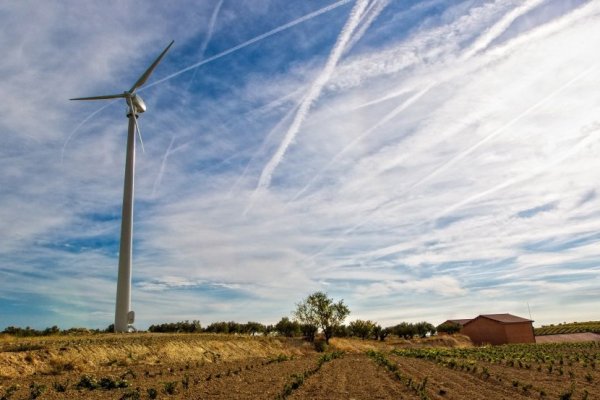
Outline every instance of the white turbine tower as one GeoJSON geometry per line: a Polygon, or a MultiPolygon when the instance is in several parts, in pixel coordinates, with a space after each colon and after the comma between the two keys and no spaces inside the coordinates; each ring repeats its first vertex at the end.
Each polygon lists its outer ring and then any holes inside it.
{"type": "Polygon", "coordinates": [[[131,298],[132,252],[133,205],[134,191],[135,147],[135,134],[137,130],[143,150],[143,142],[137,122],[138,114],[146,112],[146,106],[140,96],[135,93],[147,80],[174,42],[172,41],[129,90],[119,94],[69,99],[73,100],[98,100],[124,98],[127,103],[127,117],[129,118],[124,186],[120,244],[117,289],[114,328],[115,332],[128,332],[131,325],[134,321],[134,312],[130,310],[131,298]]]}

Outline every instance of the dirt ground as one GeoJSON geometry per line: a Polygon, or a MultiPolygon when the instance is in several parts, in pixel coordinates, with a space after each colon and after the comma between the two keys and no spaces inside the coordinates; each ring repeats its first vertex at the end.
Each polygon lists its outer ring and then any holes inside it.
{"type": "Polygon", "coordinates": [[[533,363],[526,368],[517,366],[521,363],[491,362],[486,359],[470,359],[456,360],[476,368],[465,369],[448,366],[449,357],[443,360],[413,357],[393,350],[412,348],[422,352],[430,352],[436,349],[454,347],[460,352],[481,351],[471,347],[461,339],[436,338],[411,342],[396,338],[383,343],[370,340],[335,339],[326,353],[317,353],[312,346],[298,339],[267,338],[203,335],[170,335],[110,336],[103,337],[6,340],[0,343],[0,385],[0,400],[49,399],[135,399],[349,399],[478,399],[487,400],[525,398],[558,399],[571,389],[574,394],[570,399],[600,399],[600,369],[594,362],[600,359],[600,346],[581,349],[581,359],[565,358],[564,363],[533,363]],[[378,353],[385,361],[372,357],[378,353]]]}
{"type": "Polygon", "coordinates": [[[374,363],[364,354],[346,354],[345,356],[324,365],[318,373],[307,379],[303,386],[293,393],[289,398],[294,400],[307,399],[419,399],[418,395],[394,379],[392,375],[374,363]]]}

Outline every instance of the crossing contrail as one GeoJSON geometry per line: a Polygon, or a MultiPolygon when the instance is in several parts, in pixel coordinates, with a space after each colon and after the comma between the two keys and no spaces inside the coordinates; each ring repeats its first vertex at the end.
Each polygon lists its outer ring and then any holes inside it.
{"type": "Polygon", "coordinates": [[[593,65],[580,73],[550,93],[512,119],[508,122],[465,150],[453,157],[420,180],[412,184],[406,191],[410,191],[435,177],[463,159],[477,149],[494,138],[502,134],[515,124],[525,117],[541,107],[568,88],[574,83],[586,76],[596,69],[597,65],[593,65]]]}
{"type": "Polygon", "coordinates": [[[89,115],[80,122],[71,132],[65,141],[62,148],[61,153],[61,165],[64,160],[64,155],[67,145],[74,136],[83,125],[93,117],[106,108],[118,100],[113,100],[108,102],[104,105],[89,115]]]}
{"type": "Polygon", "coordinates": [[[473,44],[462,56],[463,60],[471,57],[475,54],[484,49],[495,39],[505,32],[516,19],[543,3],[546,0],[531,0],[525,2],[508,13],[499,21],[491,27],[482,35],[473,44]]]}
{"type": "Polygon", "coordinates": [[[436,83],[431,83],[420,91],[404,101],[398,106],[384,117],[376,124],[358,136],[348,144],[340,151],[322,168],[313,176],[310,180],[290,201],[294,201],[302,195],[316,181],[321,177],[323,173],[339,160],[342,156],[355,146],[366,137],[370,135],[383,125],[389,122],[428,92],[436,83]]]}
{"type": "Polygon", "coordinates": [[[307,94],[303,99],[293,120],[281,144],[273,156],[263,169],[256,190],[267,188],[270,184],[273,172],[282,160],[289,146],[295,137],[309,112],[312,105],[319,96],[323,88],[333,73],[336,66],[352,34],[355,30],[360,22],[365,10],[369,3],[369,0],[358,0],[352,10],[349,18],[342,30],[329,56],[325,66],[310,88],[307,94]]]}
{"type": "Polygon", "coordinates": [[[251,45],[264,39],[295,26],[306,21],[326,13],[351,2],[353,0],[341,0],[337,2],[313,12],[274,29],[258,36],[222,52],[182,69],[165,77],[150,84],[145,85],[145,89],[156,85],[180,75],[188,71],[221,58],[251,45]]]}
{"type": "MultiPolygon", "coordinates": [[[[217,17],[223,4],[224,0],[220,0],[215,7],[211,16],[209,23],[208,31],[205,38],[202,43],[200,49],[199,53],[201,60],[203,58],[208,44],[212,38],[214,31],[216,23],[217,17]]],[[[197,67],[194,71],[192,76],[190,80],[190,86],[194,80],[198,70],[197,67]]]]}

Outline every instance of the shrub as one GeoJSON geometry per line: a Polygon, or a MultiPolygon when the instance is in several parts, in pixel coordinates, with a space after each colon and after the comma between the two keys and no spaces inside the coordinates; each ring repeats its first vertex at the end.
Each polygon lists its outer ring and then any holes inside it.
{"type": "Polygon", "coordinates": [[[451,322],[445,322],[440,325],[437,326],[437,332],[449,334],[452,334],[460,332],[461,328],[459,324],[451,322]]]}
{"type": "Polygon", "coordinates": [[[83,375],[80,379],[80,381],[76,384],[76,388],[79,389],[84,389],[93,390],[98,388],[99,387],[97,382],[94,377],[87,375],[83,375]]]}
{"type": "Polygon", "coordinates": [[[314,347],[317,352],[323,352],[327,351],[328,347],[328,345],[325,341],[321,340],[316,340],[318,341],[314,341],[314,347]]]}
{"type": "Polygon", "coordinates": [[[43,385],[36,384],[35,382],[32,382],[29,387],[30,387],[30,392],[29,399],[36,399],[43,394],[46,389],[47,388],[43,385]]]}
{"type": "Polygon", "coordinates": [[[163,392],[168,395],[172,395],[176,393],[177,383],[176,381],[171,381],[173,382],[165,382],[163,385],[163,392]]]}

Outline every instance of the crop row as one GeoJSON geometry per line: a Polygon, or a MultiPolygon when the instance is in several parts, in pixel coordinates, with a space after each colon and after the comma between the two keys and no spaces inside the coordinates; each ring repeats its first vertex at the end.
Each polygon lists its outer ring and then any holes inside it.
{"type": "Polygon", "coordinates": [[[401,355],[425,359],[448,358],[483,361],[497,364],[501,363],[506,364],[513,363],[530,364],[534,362],[544,364],[569,365],[578,364],[584,367],[595,369],[600,359],[600,342],[584,342],[582,343],[525,344],[518,344],[469,348],[436,349],[408,349],[396,350],[401,355]]]}
{"type": "Polygon", "coordinates": [[[536,337],[537,336],[560,334],[566,334],[587,332],[600,333],[600,321],[589,321],[587,322],[580,322],[564,323],[556,325],[549,325],[534,329],[536,337]]]}

